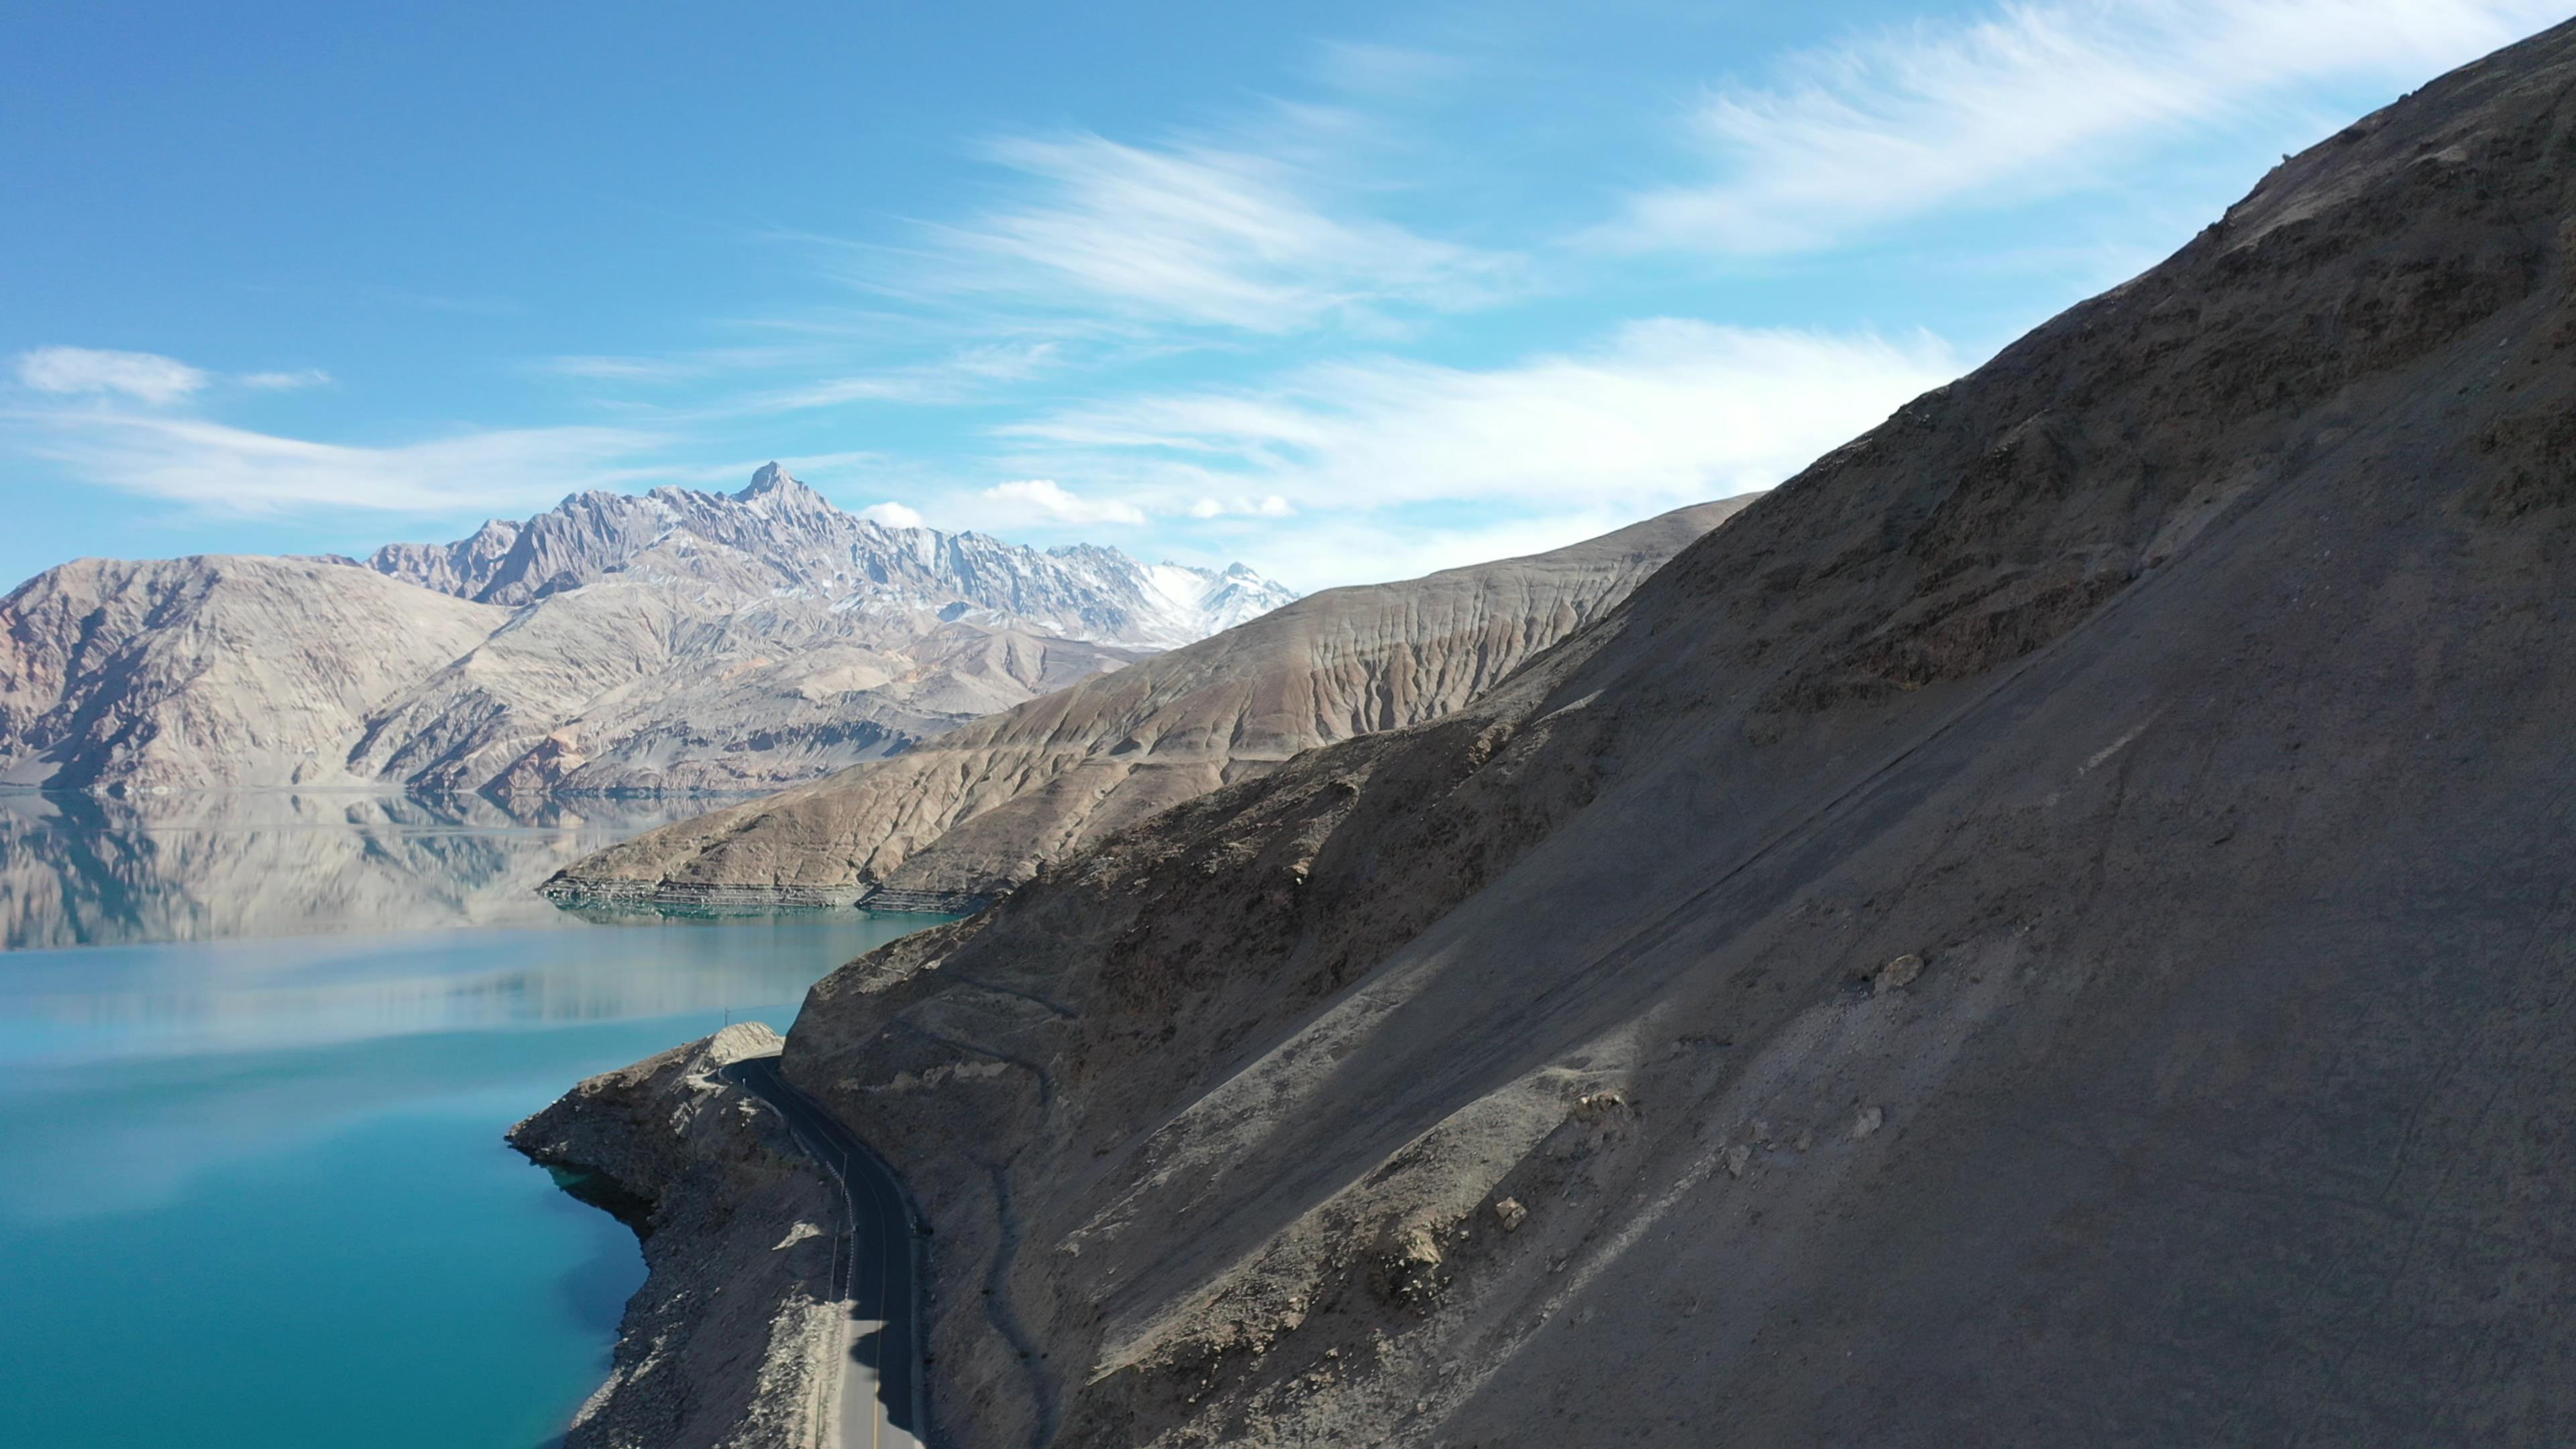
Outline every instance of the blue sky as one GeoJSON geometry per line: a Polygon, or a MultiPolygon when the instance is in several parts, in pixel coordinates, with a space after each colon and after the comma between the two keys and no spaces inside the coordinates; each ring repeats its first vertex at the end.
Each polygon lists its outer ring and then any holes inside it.
{"type": "Polygon", "coordinates": [[[2028,4],[1477,3],[1267,6],[983,4],[94,4],[14,7],[0,23],[0,142],[10,225],[0,229],[0,577],[86,554],[359,551],[393,538],[444,539],[586,487],[731,486],[774,456],[846,507],[1041,543],[1093,538],[1153,559],[1244,560],[1302,588],[1394,576],[1566,542],[1679,503],[1766,486],[2066,305],[2135,273],[2186,239],[2277,161],[2433,75],[2566,16],[2561,0],[2077,0],[2028,4]]]}

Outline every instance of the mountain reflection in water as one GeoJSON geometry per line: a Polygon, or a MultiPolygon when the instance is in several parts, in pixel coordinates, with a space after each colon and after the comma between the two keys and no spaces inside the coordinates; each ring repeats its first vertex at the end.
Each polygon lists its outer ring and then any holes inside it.
{"type": "Polygon", "coordinates": [[[553,871],[591,851],[722,802],[705,799],[606,799],[505,806],[483,798],[437,799],[393,795],[237,792],[123,799],[0,792],[0,950],[335,932],[419,931],[467,925],[554,924],[555,911],[532,888],[553,871]]]}

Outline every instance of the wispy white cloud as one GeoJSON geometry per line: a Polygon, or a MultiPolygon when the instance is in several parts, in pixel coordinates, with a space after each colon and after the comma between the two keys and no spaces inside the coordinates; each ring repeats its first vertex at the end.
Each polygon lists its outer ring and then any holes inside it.
{"type": "Polygon", "coordinates": [[[1449,499],[1643,508],[1766,488],[1961,369],[1946,344],[1927,336],[1905,340],[1726,327],[1669,319],[1626,325],[1596,348],[1481,372],[1389,358],[1313,367],[1272,388],[1159,395],[1074,409],[1003,430],[1064,476],[1125,479],[1129,498],[1185,511],[1194,499],[1277,496],[1296,509],[1364,509],[1449,499]]]}
{"type": "Polygon", "coordinates": [[[991,143],[985,154],[1033,184],[1035,195],[962,224],[932,229],[941,257],[931,280],[952,289],[1008,296],[1052,307],[1120,313],[1159,321],[1278,335],[1334,321],[1371,323],[1387,308],[1459,309],[1487,303],[1514,283],[1513,259],[1428,237],[1328,203],[1325,183],[1309,169],[1269,154],[1195,143],[1152,149],[1084,134],[1052,139],[1021,137],[991,143]]]}
{"type": "Polygon", "coordinates": [[[1240,554],[1255,561],[1263,573],[1306,590],[1407,579],[1439,571],[1549,551],[1625,527],[1646,515],[1639,510],[1577,502],[1499,517],[1480,514],[1445,522],[1418,521],[1391,529],[1384,520],[1358,514],[1309,517],[1294,529],[1265,528],[1215,540],[1210,562],[1240,554]]]}
{"type": "Polygon", "coordinates": [[[1309,70],[1314,79],[1333,90],[1373,99],[1410,100],[1448,85],[1461,77],[1467,67],[1459,56],[1429,49],[1372,42],[1329,40],[1318,43],[1309,70]]]}
{"type": "Polygon", "coordinates": [[[896,402],[918,404],[931,402],[943,390],[925,378],[906,372],[885,372],[823,378],[756,395],[734,404],[714,404],[711,413],[778,413],[832,407],[857,402],[896,402]]]}
{"type": "Polygon", "coordinates": [[[514,316],[526,311],[523,304],[512,298],[488,296],[459,296],[417,292],[393,288],[373,287],[363,289],[361,295],[375,302],[428,311],[491,317],[514,316]]]}
{"type": "Polygon", "coordinates": [[[536,508],[583,488],[624,486],[665,473],[633,461],[664,440],[647,434],[593,426],[488,431],[389,447],[345,446],[267,434],[188,417],[89,410],[59,410],[6,415],[24,450],[56,462],[82,481],[230,515],[330,509],[418,513],[536,508]]]}
{"type": "Polygon", "coordinates": [[[289,391],[329,385],[333,378],[324,370],[260,371],[228,376],[214,373],[164,355],[66,346],[47,346],[20,354],[15,361],[18,383],[35,392],[56,397],[120,397],[158,407],[186,401],[220,381],[255,391],[289,391]]]}
{"type": "Polygon", "coordinates": [[[1103,524],[1140,525],[1147,521],[1144,512],[1129,502],[1083,498],[1051,480],[1033,479],[1008,482],[983,490],[981,496],[1002,518],[1046,524],[1080,526],[1103,524]]]}
{"type": "MultiPolygon", "coordinates": [[[[999,383],[1024,381],[1055,365],[1057,345],[1046,340],[1007,340],[1003,343],[977,343],[928,361],[831,376],[817,376],[691,409],[689,418],[752,418],[763,413],[803,413],[816,407],[841,407],[852,402],[901,402],[928,407],[982,401],[999,383]]],[[[648,358],[586,358],[635,365],[634,379],[658,379],[644,367],[648,358]]],[[[597,371],[591,376],[619,376],[611,371],[597,371]]]]}
{"type": "Polygon", "coordinates": [[[982,399],[995,384],[1023,380],[1047,370],[1058,353],[1054,342],[1009,341],[970,346],[928,362],[805,381],[709,408],[709,416],[790,412],[832,407],[857,402],[890,402],[919,405],[957,404],[982,399]]]}
{"type": "Polygon", "coordinates": [[[2007,4],[1972,22],[1926,22],[1868,34],[1844,46],[1799,57],[1773,87],[1719,91],[1692,116],[1694,139],[1714,165],[1708,180],[1644,191],[1595,239],[1618,248],[1682,246],[1765,253],[1831,244],[1866,229],[1954,204],[1996,202],[2106,182],[2105,160],[2195,126],[2294,100],[2300,88],[2344,79],[2411,83],[2565,17],[2564,0],[2095,0],[2091,3],[2007,4]]]}
{"type": "Polygon", "coordinates": [[[290,371],[266,371],[243,374],[234,379],[241,386],[260,391],[291,391],[327,386],[334,382],[330,373],[317,367],[290,371]]]}
{"type": "Polygon", "coordinates": [[[170,357],[156,354],[49,345],[20,354],[16,360],[18,381],[37,392],[58,396],[119,395],[155,405],[174,403],[205,388],[211,380],[209,373],[170,357]]]}
{"type": "Polygon", "coordinates": [[[811,366],[830,357],[833,349],[811,342],[789,344],[690,348],[665,355],[574,354],[538,358],[524,364],[530,372],[584,381],[662,385],[800,365],[811,366]]]}
{"type": "Polygon", "coordinates": [[[665,357],[598,355],[567,355],[543,359],[533,365],[536,371],[563,377],[593,381],[645,383],[670,383],[703,376],[708,369],[702,360],[665,357]]]}

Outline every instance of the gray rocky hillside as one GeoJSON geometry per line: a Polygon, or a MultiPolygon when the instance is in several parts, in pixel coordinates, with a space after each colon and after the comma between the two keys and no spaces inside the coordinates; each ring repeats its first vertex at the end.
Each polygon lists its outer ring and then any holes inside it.
{"type": "Polygon", "coordinates": [[[2576,1441],[2576,1151],[2576,812],[2576,24],[2449,75],[2288,161],[2167,263],[2063,315],[1770,493],[1465,710],[1315,750],[1097,843],[975,918],[896,942],[818,984],[787,1039],[787,1073],[898,1165],[934,1222],[934,1404],[950,1442],[985,1445],[1781,1445],[2565,1444],[2576,1441]]]}

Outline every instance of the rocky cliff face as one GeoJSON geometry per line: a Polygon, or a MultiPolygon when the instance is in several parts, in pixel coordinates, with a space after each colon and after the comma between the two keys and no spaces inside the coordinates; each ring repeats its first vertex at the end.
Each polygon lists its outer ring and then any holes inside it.
{"type": "Polygon", "coordinates": [[[909,907],[961,908],[1020,885],[1049,863],[1174,804],[1264,773],[1317,744],[1423,722],[1461,707],[1545,648],[1601,615],[1667,559],[1742,507],[1739,499],[1682,509],[1552,553],[1443,572],[1416,581],[1322,592],[1210,639],[978,721],[892,759],[861,766],[806,787],[655,831],[571,866],[546,888],[560,898],[698,903],[772,893],[803,901],[897,900],[909,907]]]}
{"type": "Polygon", "coordinates": [[[788,1072],[897,1163],[937,1224],[937,1402],[956,1443],[1086,1445],[2565,1443],[2576,1439],[2576,1229],[2576,1076],[2576,818],[2570,818],[2576,453],[2576,25],[2445,78],[2291,161],[2165,265],[2057,318],[1963,381],[1920,399],[1683,553],[1621,604],[1455,715],[1314,750],[1083,851],[981,916],[889,946],[817,985],[788,1042],[788,1072]]]}
{"type": "Polygon", "coordinates": [[[416,544],[388,544],[368,557],[365,565],[377,572],[439,592],[471,599],[480,596],[516,543],[523,527],[518,521],[491,519],[469,537],[446,545],[416,544]]]}
{"type": "Polygon", "coordinates": [[[505,795],[758,791],[831,772],[1209,632],[1294,596],[1253,574],[1142,565],[1113,550],[1083,546],[1040,553],[979,535],[889,529],[841,512],[772,464],[739,493],[582,494],[525,523],[494,522],[450,546],[391,545],[359,569],[311,560],[189,558],[140,564],[88,560],[46,572],[0,603],[0,782],[86,789],[365,784],[505,795]]]}
{"type": "Polygon", "coordinates": [[[828,1189],[772,1111],[716,1075],[719,1067],[778,1050],[777,1033],[758,1023],[738,1023],[715,1035],[583,1083],[556,1104],[511,1129],[509,1142],[533,1160],[555,1170],[571,1191],[629,1222],[642,1240],[650,1281],[627,1306],[610,1379],[583,1408],[564,1441],[566,1449],[745,1449],[816,1442],[839,1370],[836,1308],[816,1296],[829,1279],[834,1223],[828,1189]]]}

